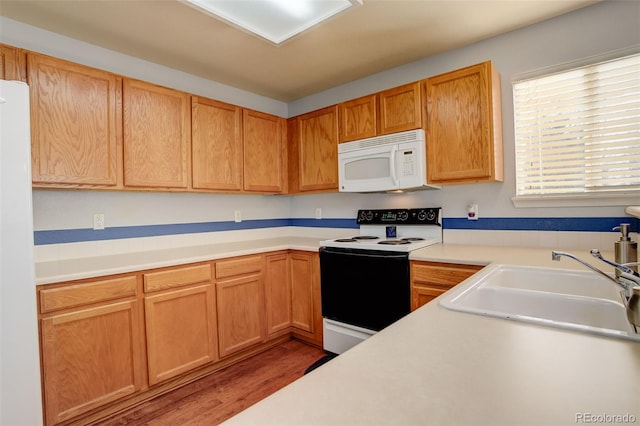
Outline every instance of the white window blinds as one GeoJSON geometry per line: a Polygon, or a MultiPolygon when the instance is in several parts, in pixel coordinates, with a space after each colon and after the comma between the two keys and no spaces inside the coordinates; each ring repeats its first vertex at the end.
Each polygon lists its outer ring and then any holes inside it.
{"type": "Polygon", "coordinates": [[[630,193],[640,197],[640,53],[541,77],[513,82],[515,120],[517,196],[551,196],[579,194],[630,193]]]}

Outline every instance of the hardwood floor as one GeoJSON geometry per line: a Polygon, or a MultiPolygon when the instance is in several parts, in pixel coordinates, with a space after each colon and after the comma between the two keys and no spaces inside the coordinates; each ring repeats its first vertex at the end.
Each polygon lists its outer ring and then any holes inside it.
{"type": "Polygon", "coordinates": [[[172,425],[216,425],[257,402],[302,376],[307,368],[325,354],[323,350],[295,340],[290,340],[267,351],[219,371],[192,383],[151,400],[98,424],[102,426],[133,425],[167,426],[172,425]]]}

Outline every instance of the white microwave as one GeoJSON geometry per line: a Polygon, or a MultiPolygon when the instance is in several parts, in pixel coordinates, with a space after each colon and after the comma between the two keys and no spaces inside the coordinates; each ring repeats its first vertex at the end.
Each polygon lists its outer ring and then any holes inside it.
{"type": "Polygon", "coordinates": [[[425,133],[423,129],[419,129],[338,144],[338,158],[339,192],[380,192],[401,191],[423,189],[439,189],[438,186],[428,185],[426,179],[426,150],[425,133]]]}

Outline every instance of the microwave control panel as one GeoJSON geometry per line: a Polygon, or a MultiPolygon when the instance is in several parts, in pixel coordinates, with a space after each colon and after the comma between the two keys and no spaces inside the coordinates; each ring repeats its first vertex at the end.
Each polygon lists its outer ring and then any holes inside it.
{"type": "Polygon", "coordinates": [[[413,150],[406,150],[401,153],[401,175],[407,177],[415,175],[416,172],[415,167],[415,154],[413,150]]]}

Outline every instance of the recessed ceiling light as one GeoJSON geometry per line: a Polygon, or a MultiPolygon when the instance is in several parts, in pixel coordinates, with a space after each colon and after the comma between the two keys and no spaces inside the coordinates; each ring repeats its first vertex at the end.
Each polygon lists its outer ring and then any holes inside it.
{"type": "Polygon", "coordinates": [[[245,30],[276,45],[280,45],[294,36],[342,12],[362,4],[362,0],[180,0],[180,1],[214,17],[241,29],[245,30]]]}

